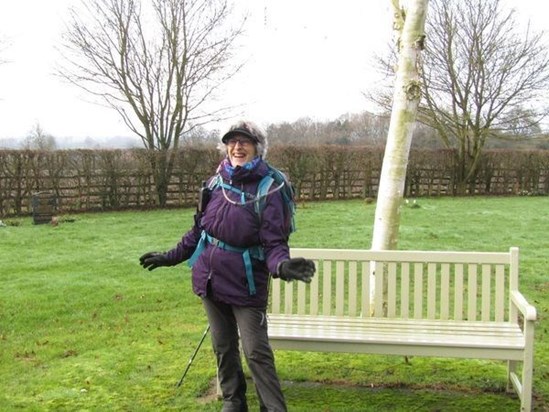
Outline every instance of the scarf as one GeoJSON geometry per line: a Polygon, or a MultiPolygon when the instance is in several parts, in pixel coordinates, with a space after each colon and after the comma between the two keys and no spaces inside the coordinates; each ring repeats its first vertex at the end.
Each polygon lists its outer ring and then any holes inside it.
{"type": "Polygon", "coordinates": [[[236,169],[236,168],[240,167],[246,170],[251,170],[255,168],[258,164],[260,162],[261,158],[260,156],[256,156],[252,161],[248,162],[241,166],[232,166],[228,158],[224,158],[222,166],[226,171],[230,177],[232,177],[236,169]]]}

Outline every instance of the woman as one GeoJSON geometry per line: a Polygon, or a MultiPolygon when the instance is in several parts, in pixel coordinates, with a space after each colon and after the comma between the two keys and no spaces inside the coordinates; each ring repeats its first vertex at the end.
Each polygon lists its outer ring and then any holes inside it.
{"type": "Polygon", "coordinates": [[[286,411],[285,402],[276,372],[273,353],[268,340],[266,312],[268,300],[269,274],[283,279],[310,282],[315,272],[314,262],[301,258],[290,258],[289,254],[286,206],[279,186],[271,187],[262,200],[263,204],[260,216],[256,208],[258,185],[271,169],[263,159],[267,148],[266,136],[254,123],[241,121],[231,127],[223,137],[221,147],[225,156],[210,182],[211,191],[207,204],[197,218],[193,227],[183,237],[176,247],[166,253],[148,252],[140,258],[141,266],[152,270],[160,266],[172,266],[189,259],[192,264],[192,280],[194,293],[201,297],[210,325],[213,348],[217,358],[218,375],[223,398],[223,411],[247,411],[245,378],[243,373],[239,349],[239,334],[242,341],[242,348],[256,387],[262,411],[286,411]]]}

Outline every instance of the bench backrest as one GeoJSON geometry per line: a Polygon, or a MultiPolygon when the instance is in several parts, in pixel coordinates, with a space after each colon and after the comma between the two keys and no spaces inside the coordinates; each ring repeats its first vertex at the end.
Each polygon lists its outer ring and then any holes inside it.
{"type": "Polygon", "coordinates": [[[311,284],[301,282],[285,282],[273,278],[271,291],[269,312],[275,314],[296,314],[401,318],[406,319],[428,319],[482,321],[516,321],[517,314],[509,302],[509,291],[518,289],[518,248],[510,248],[509,252],[457,252],[435,251],[385,251],[322,249],[291,249],[291,256],[304,257],[315,261],[317,272],[311,284]],[[375,286],[371,294],[370,274],[375,272],[375,286]]]}

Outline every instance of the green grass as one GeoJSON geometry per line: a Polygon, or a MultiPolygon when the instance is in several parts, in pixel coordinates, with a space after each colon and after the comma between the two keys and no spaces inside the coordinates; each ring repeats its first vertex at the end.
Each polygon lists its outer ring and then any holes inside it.
{"type": "MultiPolygon", "coordinates": [[[[221,404],[208,394],[215,375],[215,364],[208,339],[198,354],[181,389],[175,387],[204,331],[206,320],[199,299],[192,294],[187,265],[147,272],[138,265],[138,257],[148,250],[165,250],[173,246],[192,222],[192,209],[62,216],[60,226],[33,225],[30,218],[6,219],[7,227],[0,227],[0,411],[84,410],[149,411],[167,410],[218,411],[221,404]]],[[[277,351],[277,366],[290,411],[517,411],[520,403],[515,395],[505,393],[505,365],[500,362],[415,357],[407,364],[402,357],[277,351]]],[[[446,198],[418,200],[419,207],[403,207],[399,243],[400,249],[447,250],[506,250],[511,246],[521,247],[521,290],[538,309],[534,372],[535,411],[549,411],[549,266],[549,197],[516,197],[512,198],[446,198]]],[[[357,201],[300,204],[297,217],[298,230],[290,240],[293,247],[369,248],[375,205],[357,201]]],[[[259,410],[252,384],[248,389],[251,410],[259,410]]]]}

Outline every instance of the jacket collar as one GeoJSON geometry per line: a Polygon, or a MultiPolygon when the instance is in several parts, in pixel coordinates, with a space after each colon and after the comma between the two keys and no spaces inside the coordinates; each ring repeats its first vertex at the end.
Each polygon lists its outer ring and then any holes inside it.
{"type": "Polygon", "coordinates": [[[267,164],[265,162],[261,157],[257,157],[243,166],[239,166],[233,167],[227,158],[222,161],[219,168],[219,172],[224,180],[240,182],[244,183],[250,181],[259,180],[267,174],[268,170],[267,164]]]}

